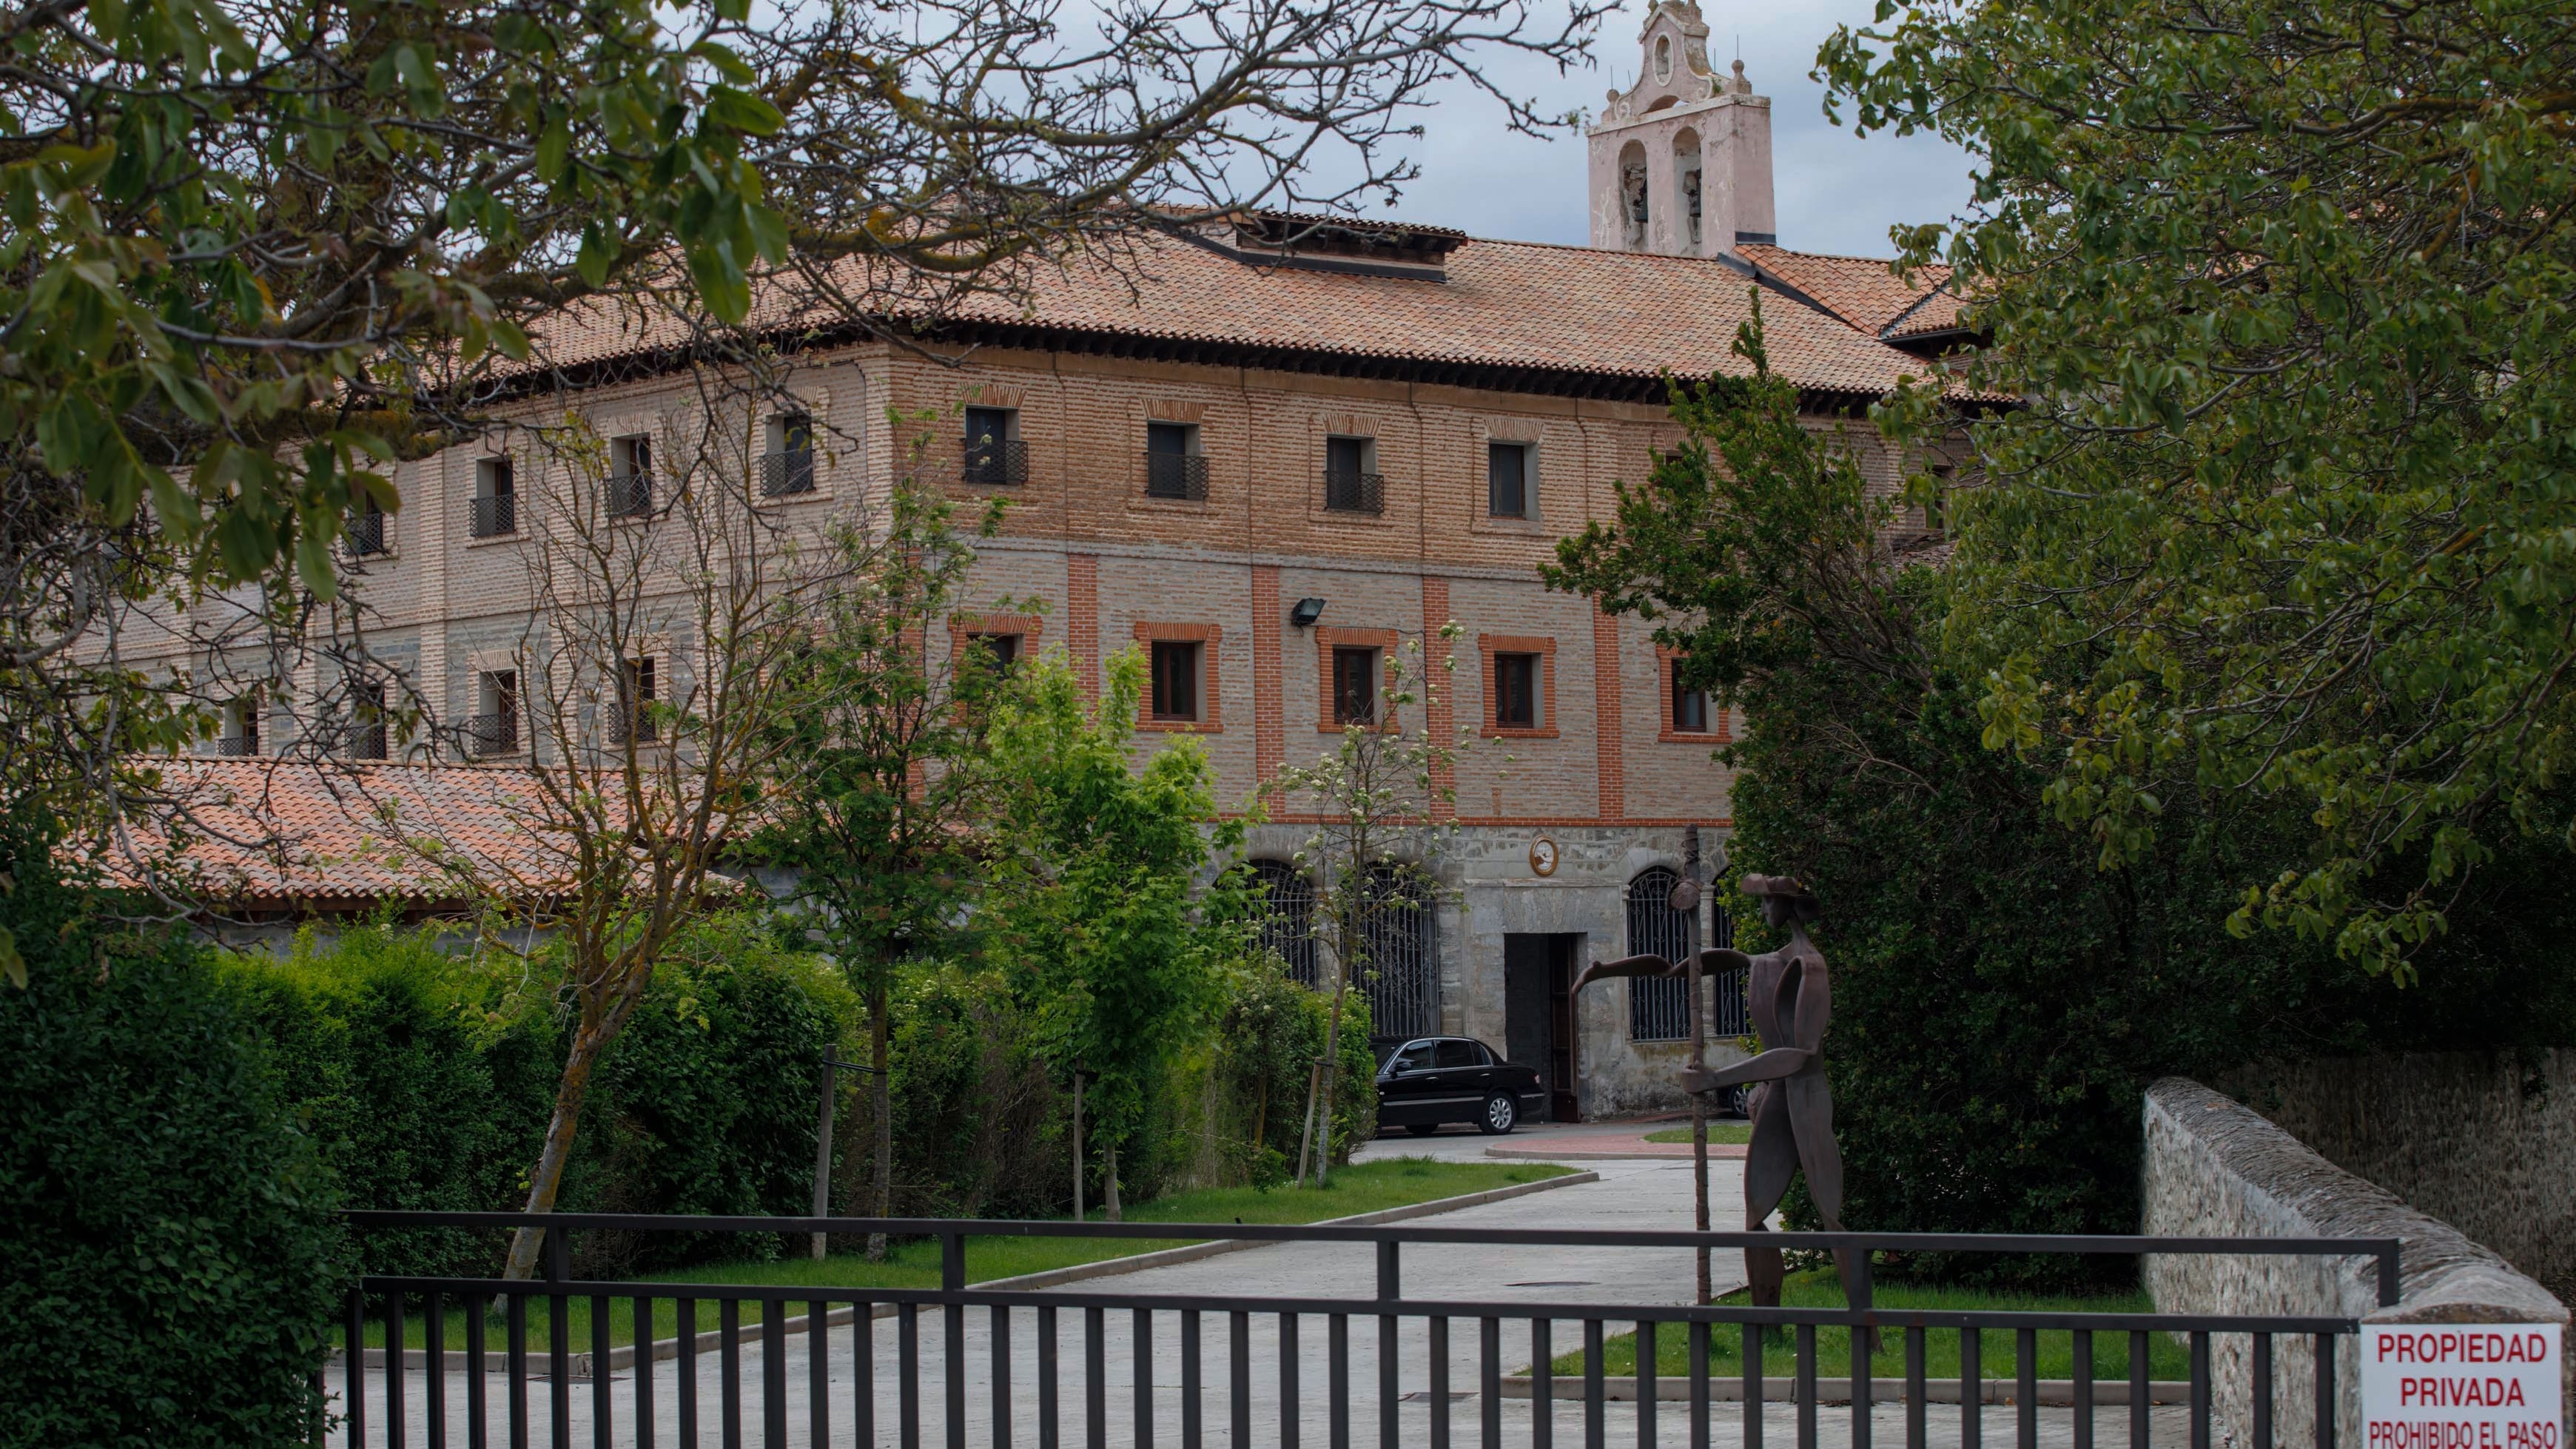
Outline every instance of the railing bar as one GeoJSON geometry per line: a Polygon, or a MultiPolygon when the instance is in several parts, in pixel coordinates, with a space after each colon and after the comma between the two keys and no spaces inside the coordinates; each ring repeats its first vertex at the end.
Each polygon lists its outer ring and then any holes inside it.
{"type": "Polygon", "coordinates": [[[1639,1320],[1635,1327],[1635,1397],[1637,1420],[1637,1442],[1640,1449],[1654,1449],[1656,1441],[1657,1377],[1656,1351],[1656,1327],[1652,1320],[1639,1320]]]}
{"type": "Polygon", "coordinates": [[[1928,1389],[1926,1363],[1927,1356],[1926,1330],[1919,1326],[1908,1326],[1905,1331],[1905,1449],[1927,1449],[1928,1431],[1926,1401],[1928,1389]]]}
{"type": "Polygon", "coordinates": [[[699,1449],[699,1367],[697,1299],[684,1297],[675,1299],[675,1333],[678,1349],[675,1371],[676,1405],[679,1449],[699,1449]]]}
{"type": "Polygon", "coordinates": [[[1105,1407],[1105,1310],[1097,1306],[1085,1308],[1086,1343],[1085,1349],[1086,1449],[1104,1449],[1106,1434],[1105,1407]]]}
{"type": "Polygon", "coordinates": [[[388,1449],[404,1449],[407,1431],[407,1414],[404,1400],[406,1329],[403,1317],[404,1294],[398,1290],[386,1294],[384,1319],[386,1344],[385,1423],[385,1442],[388,1449]]]}
{"type": "Polygon", "coordinates": [[[1184,1310],[1180,1316],[1182,1387],[1182,1449],[1203,1449],[1202,1404],[1203,1389],[1202,1370],[1201,1313],[1197,1310],[1184,1310]]]}
{"type": "Polygon", "coordinates": [[[901,1449],[918,1449],[920,1436],[919,1380],[920,1368],[918,1310],[910,1306],[901,1306],[896,1314],[897,1328],[898,1373],[897,1381],[898,1415],[897,1433],[901,1449]]]}
{"type": "Polygon", "coordinates": [[[631,1358],[635,1419],[634,1449],[652,1449],[655,1437],[654,1346],[656,1341],[654,1300],[648,1295],[637,1295],[631,1303],[633,1352],[631,1358]]]}
{"type": "Polygon", "coordinates": [[[1606,1449],[1604,1347],[1604,1325],[1601,1319],[1589,1318],[1583,1322],[1585,1416],[1585,1449],[1606,1449]]]}
{"type": "MultiPolygon", "coordinates": [[[[615,1384],[610,1369],[612,1346],[610,1299],[602,1294],[590,1297],[591,1323],[591,1361],[593,1432],[592,1438],[595,1449],[612,1449],[614,1441],[612,1396],[615,1384]]],[[[649,1351],[649,1335],[637,1341],[649,1351]]]]}
{"type": "Polygon", "coordinates": [[[1426,1319],[1427,1364],[1430,1424],[1429,1449],[1450,1449],[1452,1425],[1450,1394],[1449,1334],[1450,1320],[1443,1315],[1426,1319]]]}
{"type": "Polygon", "coordinates": [[[990,1311],[989,1331],[992,1365],[992,1442],[995,1449],[1013,1449],[1013,1383],[1011,1308],[996,1304],[990,1311]]]}
{"type": "MultiPolygon", "coordinates": [[[[1850,1436],[1852,1449],[1871,1449],[1874,1424],[1874,1355],[1877,1337],[1869,1323],[1853,1323],[1848,1332],[1848,1351],[1851,1410],[1850,1436]]],[[[1868,1287],[1865,1277],[1861,1283],[1861,1311],[1868,1312],[1868,1287]]],[[[1866,1273],[1865,1261],[1859,1272],[1866,1273]]]]}
{"type": "Polygon", "coordinates": [[[742,1300],[727,1297],[719,1300],[720,1370],[720,1424],[722,1449],[742,1449],[740,1363],[740,1309],[742,1300]]]}
{"type": "Polygon", "coordinates": [[[2274,1434],[2273,1417],[2274,1397],[2272,1336],[2265,1333],[2252,1334],[2249,1347],[2252,1385],[2252,1449],[2272,1449],[2274,1434]]]}
{"type": "Polygon", "coordinates": [[[1531,1397],[1533,1417],[1531,1442],[1534,1449],[1552,1449],[1553,1431],[1553,1379],[1551,1322],[1544,1316],[1531,1319],[1532,1360],[1531,1365],[1531,1397]]]}
{"type": "Polygon", "coordinates": [[[2016,1332],[2016,1441],[2019,1449],[2036,1449],[2037,1441],[2036,1363],[2037,1357],[2037,1336],[2035,1330],[2023,1329],[2016,1332]]]}
{"type": "MultiPolygon", "coordinates": [[[[1379,1362],[1378,1367],[1379,1408],[1379,1443],[1382,1449],[1398,1449],[1399,1373],[1398,1320],[1395,1316],[1381,1314],[1378,1319],[1379,1362]]],[[[1392,1250],[1391,1244],[1381,1251],[1392,1250]]]]}
{"type": "Polygon", "coordinates": [[[1984,1401],[1984,1387],[1981,1358],[1982,1342],[1979,1330],[1972,1328],[1961,1329],[1960,1363],[1961,1441],[1964,1449],[1979,1449],[1982,1444],[1982,1412],[1984,1401]]]}
{"type": "Polygon", "coordinates": [[[488,1449],[488,1393],[486,1381],[489,1366],[486,1333],[486,1319],[492,1300],[482,1295],[467,1295],[467,1409],[469,1420],[467,1432],[468,1449],[488,1449]]]}
{"type": "MultiPolygon", "coordinates": [[[[549,1296],[547,1361],[549,1376],[550,1431],[553,1449],[571,1449],[570,1422],[571,1407],[569,1297],[560,1291],[549,1296]]],[[[546,1235],[550,1277],[554,1277],[560,1290],[562,1258],[568,1250],[568,1236],[552,1229],[546,1235]]]]}
{"type": "Polygon", "coordinates": [[[1689,1449],[1710,1449],[1711,1422],[1710,1407],[1710,1332],[1707,1323],[1689,1324],[1687,1340],[1689,1387],[1689,1449]]]}
{"type": "Polygon", "coordinates": [[[2336,1356],[2338,1344],[2335,1335],[2320,1333],[2314,1338],[2314,1449],[2334,1449],[2337,1437],[2336,1356]]]}
{"type": "Polygon", "coordinates": [[[874,1302],[862,1300],[853,1304],[852,1346],[853,1358],[853,1422],[855,1442],[865,1449],[873,1449],[876,1444],[876,1376],[874,1370],[874,1302]]]}
{"type": "Polygon", "coordinates": [[[2190,1407],[2189,1442],[2192,1449],[2209,1449],[2210,1428],[2209,1335],[2203,1331],[2190,1334],[2190,1407]]]}
{"type": "Polygon", "coordinates": [[[1796,1327],[1795,1354],[1795,1374],[1797,1405],[1796,1428],[1798,1449],[1816,1449],[1818,1442],[1817,1364],[1817,1335],[1814,1325],[1801,1324],[1796,1327]]]}
{"type": "Polygon", "coordinates": [[[1298,1449],[1300,1423],[1297,1410],[1299,1402],[1298,1314],[1284,1311],[1280,1316],[1280,1360],[1278,1373],[1280,1388],[1280,1420],[1278,1442],[1281,1449],[1298,1449]]]}
{"type": "Polygon", "coordinates": [[[2095,1400],[2094,1389],[2094,1341],[2092,1329],[2076,1329],[2071,1334],[2073,1415],[2073,1434],[2072,1449],[2093,1449],[2095,1400]]]}
{"type": "Polygon", "coordinates": [[[443,1297],[437,1289],[424,1292],[426,1428],[430,1449],[446,1449],[447,1437],[445,1385],[446,1375],[445,1322],[443,1297]]]}
{"type": "Polygon", "coordinates": [[[1053,1306],[1040,1306],[1037,1311],[1038,1390],[1039,1438],[1041,1449],[1058,1449],[1060,1432],[1058,1312],[1053,1306]]]}
{"type": "Polygon", "coordinates": [[[1333,1314],[1327,1319],[1328,1337],[1328,1442],[1331,1449],[1350,1449],[1350,1391],[1348,1314],[1333,1314]]]}
{"type": "Polygon", "coordinates": [[[1742,1449],[1763,1449],[1765,1410],[1764,1337],[1766,1330],[1761,1324],[1742,1324],[1742,1449]]]}
{"type": "Polygon", "coordinates": [[[2129,1409],[2131,1449],[2150,1449],[2148,1333],[2144,1331],[2132,1331],[2129,1335],[2129,1409]]]}
{"type": "Polygon", "coordinates": [[[508,1407],[511,1449],[529,1449],[529,1406],[527,1388],[527,1294],[514,1292],[509,1295],[506,1365],[508,1380],[508,1407]]]}
{"type": "MultiPolygon", "coordinates": [[[[961,1302],[945,1305],[943,1312],[943,1357],[945,1362],[944,1441],[948,1449],[966,1449],[966,1384],[965,1307],[961,1302]]],[[[962,1238],[952,1236],[947,1241],[952,1256],[962,1252],[962,1238]]]]}
{"type": "Polygon", "coordinates": [[[1250,1394],[1250,1314],[1242,1309],[1229,1312],[1229,1424],[1231,1449],[1249,1449],[1251,1441],[1250,1394]]]}
{"type": "Polygon", "coordinates": [[[829,1328],[830,1304],[823,1300],[809,1300],[807,1305],[808,1393],[808,1444],[818,1449],[831,1443],[829,1401],[829,1328]]]}
{"type": "Polygon", "coordinates": [[[1482,1449],[1501,1449],[1500,1362],[1500,1320],[1490,1317],[1479,1319],[1480,1356],[1479,1375],[1480,1428],[1482,1449]]]}
{"type": "Polygon", "coordinates": [[[1135,1449],[1152,1449],[1154,1438],[1153,1356],[1152,1347],[1152,1314],[1150,1308],[1133,1309],[1131,1320],[1131,1370],[1135,1449]]]}

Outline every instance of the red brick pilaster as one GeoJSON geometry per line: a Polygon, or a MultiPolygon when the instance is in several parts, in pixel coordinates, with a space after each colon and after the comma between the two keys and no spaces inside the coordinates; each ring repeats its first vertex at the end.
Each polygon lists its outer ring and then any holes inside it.
{"type": "Polygon", "coordinates": [[[1100,687],[1100,650],[1097,587],[1098,558],[1094,555],[1068,554],[1067,638],[1079,681],[1087,699],[1097,699],[1100,687]]]}
{"type": "Polygon", "coordinates": [[[1255,756],[1256,780],[1266,785],[1284,763],[1284,687],[1281,655],[1283,618],[1278,567],[1255,565],[1251,571],[1255,756]]]}
{"type": "Polygon", "coordinates": [[[1623,820],[1625,794],[1619,620],[1596,609],[1593,626],[1595,683],[1598,814],[1602,821],[1623,820]]]}
{"type": "MultiPolygon", "coordinates": [[[[1447,579],[1426,575],[1421,578],[1424,654],[1422,665],[1431,694],[1427,725],[1432,741],[1439,746],[1455,745],[1454,696],[1457,680],[1454,672],[1443,667],[1450,654],[1451,642],[1441,637],[1441,631],[1451,618],[1447,579]]],[[[1436,821],[1455,818],[1454,766],[1444,761],[1433,770],[1432,781],[1435,796],[1431,810],[1436,821]]]]}

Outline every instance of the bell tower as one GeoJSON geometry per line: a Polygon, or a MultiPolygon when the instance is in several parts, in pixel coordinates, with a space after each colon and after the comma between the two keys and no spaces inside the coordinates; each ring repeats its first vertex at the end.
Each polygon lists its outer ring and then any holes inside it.
{"type": "Polygon", "coordinates": [[[1631,90],[1609,92],[1603,114],[1588,132],[1590,243],[1596,248],[1708,257],[1732,253],[1739,243],[1774,241],[1770,98],[1753,95],[1740,59],[1723,80],[1711,70],[1705,47],[1709,31],[1694,0],[1656,0],[1641,33],[1641,66],[1631,90]]]}

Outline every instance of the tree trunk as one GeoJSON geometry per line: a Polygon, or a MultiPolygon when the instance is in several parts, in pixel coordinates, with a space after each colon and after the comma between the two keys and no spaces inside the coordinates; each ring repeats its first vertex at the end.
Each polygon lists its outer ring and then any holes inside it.
{"type": "Polygon", "coordinates": [[[1082,1076],[1077,1069],[1073,1077],[1072,1121],[1073,1203],[1073,1220],[1078,1223],[1086,1220],[1085,1185],[1085,1166],[1082,1113],[1082,1076]]]}
{"type": "Polygon", "coordinates": [[[1327,1041],[1320,1076],[1321,1087],[1317,1128],[1317,1149],[1314,1168],[1314,1184],[1320,1188],[1327,1183],[1331,1138],[1333,1130],[1334,1089],[1338,1074],[1338,1040],[1347,985],[1338,984],[1328,1023],[1327,1041]]]}
{"type": "Polygon", "coordinates": [[[1117,1144],[1114,1139],[1106,1144],[1104,1152],[1105,1166],[1104,1203],[1106,1220],[1112,1223],[1123,1222],[1119,1184],[1117,1144]]]}
{"type": "Polygon", "coordinates": [[[1311,1164],[1316,1108],[1321,1088],[1322,1066],[1319,1062],[1311,1065],[1303,1115],[1301,1120],[1300,1143],[1294,1185],[1302,1187],[1305,1183],[1311,1164]]]}
{"type": "MultiPolygon", "coordinates": [[[[874,1185],[872,1215],[882,1219],[891,1216],[892,1162],[888,976],[892,962],[881,960],[870,1004],[872,1088],[874,1131],[874,1185]]],[[[886,1256],[886,1234],[874,1231],[868,1237],[867,1256],[871,1261],[882,1262],[886,1256]]]]}
{"type": "MultiPolygon", "coordinates": [[[[553,1111],[524,1210],[529,1213],[551,1213],[558,1197],[588,1085],[606,1037],[585,1026],[577,1029],[569,1050],[553,1111]]],[[[510,1280],[531,1279],[547,1228],[523,1227],[515,1232],[503,1275],[510,1280]]]]}

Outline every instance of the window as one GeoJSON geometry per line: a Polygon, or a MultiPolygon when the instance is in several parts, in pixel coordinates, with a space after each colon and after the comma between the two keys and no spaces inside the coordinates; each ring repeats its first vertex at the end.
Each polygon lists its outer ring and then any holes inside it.
{"type": "Polygon", "coordinates": [[[967,647],[977,651],[976,657],[998,678],[1008,674],[1021,657],[1024,637],[1018,634],[977,632],[966,635],[967,647]]]}
{"type": "MultiPolygon", "coordinates": [[[[1684,963],[1697,952],[1697,912],[1674,911],[1669,898],[1681,878],[1678,872],[1658,865],[1633,878],[1627,894],[1626,913],[1629,954],[1655,954],[1669,962],[1684,963]]],[[[1687,1039],[1690,1031],[1686,980],[1680,976],[1630,978],[1630,1040],[1642,1041],[1687,1039]]]]}
{"type": "Polygon", "coordinates": [[[1375,468],[1374,439],[1336,435],[1326,439],[1325,476],[1325,509],[1335,511],[1375,514],[1383,511],[1382,479],[1375,468]]]}
{"type": "Polygon", "coordinates": [[[493,537],[516,533],[514,464],[507,456],[479,459],[476,466],[476,494],[471,508],[470,533],[472,537],[493,537]]]}
{"type": "Polygon", "coordinates": [[[1392,1074],[1426,1071],[1433,1068],[1435,1060],[1435,1044],[1429,1041],[1416,1041],[1407,1044],[1390,1060],[1388,1070],[1392,1074]]]}
{"type": "Polygon", "coordinates": [[[1495,656],[1494,724],[1499,728],[1536,729],[1540,727],[1539,701],[1541,668],[1541,656],[1531,653],[1502,653],[1495,656]]]}
{"type": "Polygon", "coordinates": [[[1497,441],[1488,443],[1489,515],[1496,518],[1528,518],[1531,514],[1530,465],[1533,448],[1525,443],[1497,441]]]}
{"type": "Polygon", "coordinates": [[[1380,686],[1378,657],[1380,652],[1373,648],[1335,647],[1332,652],[1333,719],[1338,725],[1373,724],[1377,719],[1377,703],[1380,686]]]}
{"type": "Polygon", "coordinates": [[[1473,1069],[1487,1065],[1483,1049],[1474,1042],[1456,1039],[1445,1039],[1436,1043],[1435,1066],[1441,1069],[1473,1069]]]}
{"type": "Polygon", "coordinates": [[[379,683],[358,683],[350,687],[351,723],[349,738],[349,757],[354,760],[385,760],[388,756],[388,728],[384,686],[379,683]]]}
{"type": "Polygon", "coordinates": [[[1156,640],[1151,642],[1151,715],[1157,721],[1194,722],[1199,719],[1200,670],[1203,645],[1193,641],[1156,640]]]}
{"type": "Polygon", "coordinates": [[[611,439],[609,511],[613,517],[637,517],[650,514],[653,508],[652,450],[650,436],[638,434],[611,439]]]}
{"type": "Polygon", "coordinates": [[[476,711],[468,720],[466,745],[470,753],[479,756],[511,754],[519,749],[515,670],[485,671],[478,676],[476,711]]]}
{"type": "Polygon", "coordinates": [[[230,701],[223,710],[222,732],[217,741],[217,754],[230,757],[257,756],[260,752],[260,725],[264,706],[258,693],[254,691],[230,701]]]}
{"type": "Polygon", "coordinates": [[[964,461],[961,476],[965,482],[984,485],[1017,485],[1025,482],[1025,452],[1018,435],[1016,410],[990,407],[968,407],[964,414],[964,461]]]}
{"type": "Polygon", "coordinates": [[[1311,884],[1293,865],[1277,859],[1252,861],[1252,872],[1263,893],[1263,908],[1260,920],[1260,945],[1283,961],[1290,979],[1314,988],[1319,982],[1319,947],[1313,924],[1315,898],[1311,884]]]}
{"type": "Polygon", "coordinates": [[[1937,535],[1947,533],[1949,516],[1948,495],[1955,469],[1950,465],[1942,464],[1931,467],[1930,471],[1933,481],[1931,492],[1924,506],[1924,524],[1927,532],[1937,535]]]}
{"type": "Polygon", "coordinates": [[[1409,1036],[1437,1029],[1440,1013],[1436,955],[1431,948],[1432,909],[1421,883],[1411,870],[1382,861],[1371,868],[1366,898],[1360,907],[1357,936],[1362,959],[1353,963],[1354,981],[1369,1002],[1373,1033],[1387,1036],[1409,1036]]]}
{"type": "Polygon", "coordinates": [[[372,497],[367,497],[349,512],[344,520],[344,537],[349,553],[357,559],[390,553],[386,514],[372,497]]]}
{"type": "Polygon", "coordinates": [[[1206,459],[1200,452],[1198,427],[1190,424],[1155,421],[1147,424],[1147,496],[1203,502],[1206,495],[1206,459]]]}
{"type": "Polygon", "coordinates": [[[775,415],[767,423],[767,450],[762,459],[760,487],[764,496],[790,496],[812,492],[815,486],[813,428],[810,416],[800,412],[775,415]]]}
{"type": "Polygon", "coordinates": [[[657,738],[658,725],[651,708],[657,698],[655,662],[650,656],[624,660],[620,673],[619,693],[610,721],[610,743],[649,743],[657,738]]]}
{"type": "Polygon", "coordinates": [[[1710,707],[1707,693],[1704,689],[1685,683],[1676,664],[1672,677],[1672,728],[1675,733],[1702,734],[1710,732],[1710,707]]]}

